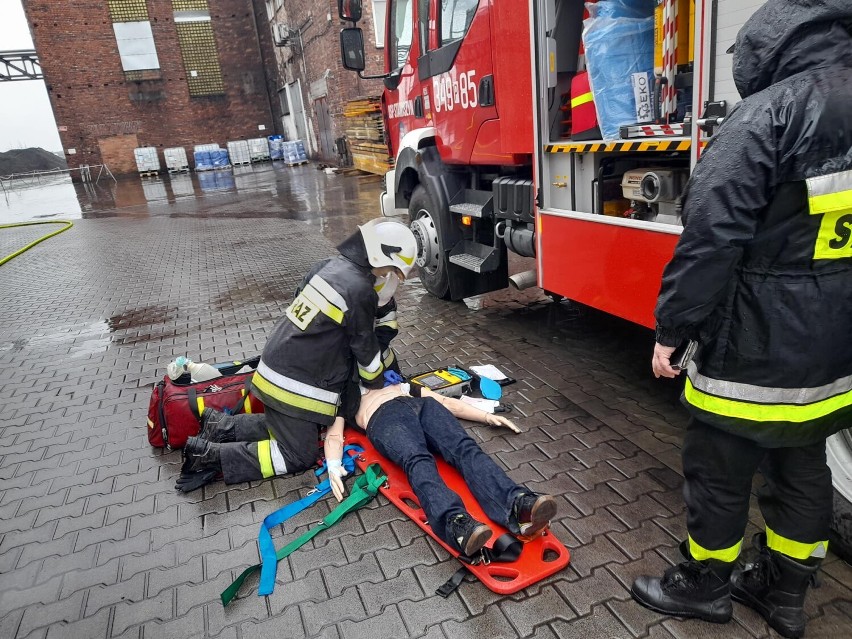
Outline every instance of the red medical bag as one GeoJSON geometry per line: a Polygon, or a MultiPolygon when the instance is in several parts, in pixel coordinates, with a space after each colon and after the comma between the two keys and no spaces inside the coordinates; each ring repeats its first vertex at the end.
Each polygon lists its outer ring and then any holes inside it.
{"type": "Polygon", "coordinates": [[[174,449],[183,447],[190,436],[197,435],[200,429],[200,416],[205,408],[211,408],[231,414],[264,412],[264,406],[258,399],[250,395],[251,379],[260,360],[259,356],[246,361],[217,365],[223,376],[205,382],[187,383],[180,378],[175,382],[167,376],[154,387],[149,405],[147,424],[148,440],[152,446],[174,449]],[[248,365],[252,370],[241,373],[235,372],[248,365]]]}

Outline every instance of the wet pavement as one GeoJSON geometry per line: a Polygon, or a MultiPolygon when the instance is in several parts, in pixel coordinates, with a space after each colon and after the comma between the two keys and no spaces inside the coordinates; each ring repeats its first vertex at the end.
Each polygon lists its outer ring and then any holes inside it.
{"type": "MultiPolygon", "coordinates": [[[[627,588],[639,573],[659,573],[678,558],[677,544],[685,535],[679,451],[686,414],[677,401],[679,383],[654,380],[648,368],[653,338],[650,331],[566,302],[553,303],[536,288],[522,293],[505,291],[453,304],[433,299],[415,280],[400,288],[401,333],[394,345],[408,373],[439,365],[493,363],[519,381],[506,389],[521,435],[468,424],[472,433],[516,481],[559,497],[559,514],[552,531],[572,550],[571,565],[559,573],[512,596],[498,596],[478,583],[465,583],[445,600],[434,593],[459,565],[383,497],[324,533],[281,563],[275,593],[265,599],[250,593],[223,610],[218,595],[244,567],[257,563],[256,531],[265,514],[305,494],[313,480],[307,475],[232,486],[217,483],[186,496],[173,491],[181,455],[149,447],[144,424],[152,385],[178,354],[213,363],[259,353],[303,273],[360,223],[376,215],[380,182],[299,167],[265,164],[234,171],[82,185],[40,186],[0,198],[0,223],[73,217],[75,226],[0,267],[0,633],[0,637],[241,637],[443,638],[486,637],[681,638],[774,636],[755,613],[736,605],[734,621],[725,626],[669,619],[632,603],[627,588]]],[[[809,638],[852,635],[852,569],[831,554],[807,603],[809,638]]],[[[298,536],[330,509],[327,499],[293,519],[274,535],[277,548],[298,536]]],[[[0,257],[33,240],[44,226],[0,230],[0,257]]],[[[753,508],[749,534],[761,524],[753,508]]]]}

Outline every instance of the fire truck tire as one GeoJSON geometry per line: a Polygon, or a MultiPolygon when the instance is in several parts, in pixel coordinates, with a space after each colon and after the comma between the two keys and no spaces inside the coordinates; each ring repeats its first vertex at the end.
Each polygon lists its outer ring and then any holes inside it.
{"type": "Polygon", "coordinates": [[[409,219],[418,244],[418,271],[421,282],[429,293],[441,299],[446,299],[449,295],[449,288],[448,267],[446,254],[439,250],[438,235],[440,231],[440,224],[438,211],[425,188],[421,185],[417,185],[412,194],[409,205],[409,219]]]}
{"type": "Polygon", "coordinates": [[[831,522],[830,549],[841,558],[848,562],[852,562],[852,428],[835,434],[827,440],[827,459],[832,472],[832,480],[834,488],[834,508],[831,522]]]}

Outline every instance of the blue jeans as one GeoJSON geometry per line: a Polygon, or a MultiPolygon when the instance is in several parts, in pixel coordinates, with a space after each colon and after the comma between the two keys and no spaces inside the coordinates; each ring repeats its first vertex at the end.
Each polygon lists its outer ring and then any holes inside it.
{"type": "Polygon", "coordinates": [[[384,404],[373,415],[368,425],[367,436],[378,452],[401,467],[422,507],[434,532],[452,547],[457,546],[446,525],[449,519],[466,511],[461,498],[446,486],[437,469],[434,455],[439,455],[462,474],[473,495],[490,519],[517,534],[518,526],[511,513],[515,498],[526,490],[511,480],[506,474],[479,446],[466,432],[449,410],[432,398],[398,397],[384,404]]]}

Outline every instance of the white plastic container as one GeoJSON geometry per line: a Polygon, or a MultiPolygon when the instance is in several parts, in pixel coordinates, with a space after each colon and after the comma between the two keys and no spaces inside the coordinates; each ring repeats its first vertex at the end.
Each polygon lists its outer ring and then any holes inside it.
{"type": "Polygon", "coordinates": [[[186,373],[190,374],[192,383],[207,381],[222,376],[221,372],[211,365],[204,363],[196,363],[181,355],[167,366],[167,375],[174,381],[186,373]]]}
{"type": "Polygon", "coordinates": [[[164,150],[164,155],[166,167],[170,172],[188,171],[189,167],[186,151],[184,147],[177,147],[173,148],[168,148],[164,150]]]}
{"type": "Polygon", "coordinates": [[[141,147],[134,149],[134,154],[137,166],[138,173],[155,173],[160,171],[160,163],[156,147],[141,147]]]}
{"type": "Polygon", "coordinates": [[[220,149],[219,145],[214,143],[210,143],[212,144],[207,144],[195,145],[193,151],[195,152],[214,151],[220,149]]]}
{"type": "Polygon", "coordinates": [[[252,162],[264,161],[270,159],[270,150],[268,140],[265,138],[256,138],[247,140],[249,149],[250,158],[252,162]]]}
{"type": "Polygon", "coordinates": [[[231,164],[234,165],[249,164],[251,160],[248,141],[243,140],[237,141],[229,141],[227,144],[227,148],[230,158],[231,164]]]}

